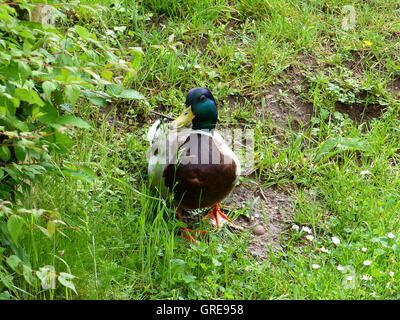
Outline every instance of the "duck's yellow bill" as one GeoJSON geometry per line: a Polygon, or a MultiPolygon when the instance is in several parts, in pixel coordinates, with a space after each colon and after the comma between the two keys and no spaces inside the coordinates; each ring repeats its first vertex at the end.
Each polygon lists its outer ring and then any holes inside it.
{"type": "Polygon", "coordinates": [[[185,126],[190,122],[191,122],[194,117],[194,114],[193,114],[190,106],[186,108],[185,109],[171,124],[171,127],[176,128],[180,128],[185,126]]]}

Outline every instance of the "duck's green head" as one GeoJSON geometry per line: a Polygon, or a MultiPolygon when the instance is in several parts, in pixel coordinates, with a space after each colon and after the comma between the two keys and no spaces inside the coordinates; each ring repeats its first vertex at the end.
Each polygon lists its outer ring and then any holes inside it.
{"type": "Polygon", "coordinates": [[[199,87],[191,89],[187,95],[185,103],[186,107],[184,111],[178,118],[174,120],[173,125],[178,128],[184,126],[191,121],[192,123],[192,129],[201,130],[209,130],[214,129],[217,121],[218,116],[218,112],[217,108],[216,103],[213,96],[209,90],[205,88],[199,87]]]}

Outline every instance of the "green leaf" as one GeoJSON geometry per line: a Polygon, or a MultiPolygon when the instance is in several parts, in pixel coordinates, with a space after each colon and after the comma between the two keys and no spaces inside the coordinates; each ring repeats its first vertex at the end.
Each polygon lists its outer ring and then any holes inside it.
{"type": "Polygon", "coordinates": [[[60,103],[60,108],[64,111],[68,112],[69,113],[73,113],[74,111],[73,107],[69,104],[65,103],[61,104],[60,103]]]}
{"type": "Polygon", "coordinates": [[[338,138],[334,137],[332,137],[330,138],[324,142],[318,151],[316,156],[315,159],[316,161],[320,159],[321,157],[329,152],[335,148],[338,143],[338,138]]]}
{"type": "Polygon", "coordinates": [[[50,103],[46,101],[45,105],[44,106],[40,108],[40,112],[42,115],[37,118],[40,122],[47,124],[54,122],[54,121],[58,116],[58,110],[50,103]]]}
{"type": "Polygon", "coordinates": [[[109,81],[111,81],[111,80],[113,76],[113,72],[108,70],[105,70],[101,72],[101,76],[105,79],[109,81]]]}
{"type": "Polygon", "coordinates": [[[37,277],[41,280],[41,282],[42,288],[46,290],[51,289],[55,289],[56,287],[56,279],[57,275],[54,266],[48,265],[45,266],[40,268],[40,270],[36,272],[37,277]]]}
{"type": "Polygon", "coordinates": [[[87,169],[81,168],[84,170],[77,170],[66,168],[62,168],[61,170],[65,176],[67,176],[75,178],[89,183],[92,184],[94,183],[94,178],[95,174],[94,173],[89,171],[91,169],[85,168],[87,169]]]}
{"type": "Polygon", "coordinates": [[[23,274],[24,278],[30,285],[35,286],[36,286],[36,282],[37,280],[33,275],[32,269],[27,265],[24,264],[23,267],[23,274]]]}
{"type": "Polygon", "coordinates": [[[107,94],[99,92],[95,92],[88,90],[82,90],[83,93],[89,100],[91,102],[95,105],[106,107],[107,105],[107,98],[111,98],[111,96],[107,94]]]}
{"type": "Polygon", "coordinates": [[[61,272],[60,273],[58,277],[58,281],[64,286],[71,289],[77,294],[77,292],[73,283],[72,280],[73,279],[76,277],[72,275],[67,273],[61,272]]]}
{"type": "Polygon", "coordinates": [[[145,99],[145,96],[140,93],[137,91],[132,89],[128,89],[121,92],[118,96],[118,97],[130,99],[136,99],[138,100],[145,99]]]}
{"type": "Polygon", "coordinates": [[[11,157],[11,153],[8,147],[9,146],[1,146],[0,149],[0,157],[3,161],[7,162],[10,158],[11,157]]]}
{"type": "Polygon", "coordinates": [[[16,88],[14,92],[14,96],[19,99],[26,102],[34,104],[38,104],[40,106],[44,106],[44,102],[43,101],[37,93],[37,92],[32,89],[30,90],[20,88],[16,88]]]}
{"type": "Polygon", "coordinates": [[[68,85],[66,86],[65,87],[64,94],[65,98],[71,105],[75,105],[76,102],[80,95],[81,91],[79,86],[75,85],[68,85]]]}
{"type": "Polygon", "coordinates": [[[25,147],[18,145],[16,146],[14,146],[14,152],[16,156],[17,160],[21,161],[25,161],[26,157],[26,151],[25,147]]]}
{"type": "Polygon", "coordinates": [[[65,153],[69,151],[70,149],[74,144],[73,140],[67,135],[60,132],[59,132],[53,136],[46,137],[47,139],[48,137],[51,142],[52,140],[50,139],[55,139],[56,144],[58,148],[56,148],[56,151],[60,153],[65,153]]]}
{"type": "Polygon", "coordinates": [[[9,292],[7,291],[2,291],[4,292],[0,293],[0,300],[7,300],[11,299],[11,296],[9,292]]]}
{"type": "Polygon", "coordinates": [[[47,230],[50,236],[53,236],[56,230],[55,224],[53,220],[49,220],[47,223],[47,230]]]}
{"type": "Polygon", "coordinates": [[[43,227],[39,226],[37,226],[39,229],[40,230],[49,238],[51,239],[52,237],[52,235],[50,235],[47,229],[43,227]]]}
{"type": "Polygon", "coordinates": [[[23,84],[27,79],[32,73],[32,71],[31,69],[27,63],[22,61],[18,61],[18,71],[20,75],[23,84]]]}
{"type": "Polygon", "coordinates": [[[8,264],[11,269],[19,273],[20,273],[20,271],[18,267],[22,262],[20,258],[19,257],[15,255],[12,255],[6,259],[6,263],[8,264]]]}
{"type": "Polygon", "coordinates": [[[20,216],[16,215],[11,215],[8,219],[7,224],[7,228],[14,243],[17,244],[18,239],[22,226],[25,222],[24,221],[20,216]]]}
{"type": "Polygon", "coordinates": [[[51,93],[57,89],[57,84],[53,82],[48,81],[44,81],[46,82],[43,82],[42,87],[43,91],[45,94],[47,101],[51,102],[51,93]]]}
{"type": "Polygon", "coordinates": [[[76,25],[75,28],[75,30],[82,39],[86,39],[90,37],[91,35],[91,34],[85,27],[78,25],[76,25]]]}
{"type": "Polygon", "coordinates": [[[106,99],[102,97],[95,97],[91,98],[88,98],[90,102],[97,106],[106,107],[108,105],[106,99]]]}
{"type": "Polygon", "coordinates": [[[214,266],[221,266],[222,264],[220,261],[213,257],[212,258],[212,262],[214,266]]]}
{"type": "Polygon", "coordinates": [[[196,276],[195,276],[190,273],[182,273],[181,276],[182,276],[182,280],[187,284],[194,282],[196,280],[196,276]]]}
{"type": "Polygon", "coordinates": [[[89,123],[82,119],[72,115],[65,115],[58,117],[55,122],[56,123],[62,125],[67,125],[67,124],[78,127],[79,128],[90,129],[91,127],[89,123]]]}
{"type": "Polygon", "coordinates": [[[113,96],[117,96],[117,97],[124,91],[124,87],[120,85],[116,84],[109,84],[111,85],[107,85],[107,92],[113,96]]]}

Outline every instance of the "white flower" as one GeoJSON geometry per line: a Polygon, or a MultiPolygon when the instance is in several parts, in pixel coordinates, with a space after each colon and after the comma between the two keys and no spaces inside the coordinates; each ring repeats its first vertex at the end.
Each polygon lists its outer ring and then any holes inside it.
{"type": "Polygon", "coordinates": [[[346,279],[346,280],[351,281],[352,281],[353,277],[349,275],[346,279]]]}
{"type": "Polygon", "coordinates": [[[390,272],[389,274],[391,278],[392,277],[394,276],[394,272],[390,272]]]}
{"type": "Polygon", "coordinates": [[[307,240],[312,241],[314,238],[314,236],[312,235],[307,235],[306,238],[307,240]]]}
{"type": "Polygon", "coordinates": [[[201,66],[197,64],[193,66],[195,67],[193,68],[200,69],[201,69],[201,66]]]}
{"type": "Polygon", "coordinates": [[[343,271],[344,269],[345,268],[340,265],[338,265],[337,270],[339,271],[343,271]]]}
{"type": "Polygon", "coordinates": [[[183,70],[185,69],[184,66],[178,66],[178,69],[183,70]]]}
{"type": "Polygon", "coordinates": [[[367,266],[371,265],[372,261],[368,260],[364,260],[366,261],[363,261],[363,263],[366,267],[367,266]]]}
{"type": "Polygon", "coordinates": [[[367,275],[363,275],[361,279],[365,281],[371,281],[372,280],[372,276],[370,276],[366,274],[367,275]]]}
{"type": "Polygon", "coordinates": [[[376,296],[376,292],[372,292],[371,295],[373,297],[375,297],[376,296]]]}
{"type": "Polygon", "coordinates": [[[325,253],[330,253],[330,251],[324,247],[321,247],[320,250],[321,251],[325,253]]]}
{"type": "Polygon", "coordinates": [[[387,237],[390,239],[392,239],[396,236],[391,232],[390,231],[387,235],[387,237]]]}
{"type": "Polygon", "coordinates": [[[315,269],[319,269],[320,267],[320,265],[318,264],[312,264],[312,268],[315,269]]]}
{"type": "Polygon", "coordinates": [[[367,175],[368,173],[368,175],[372,173],[368,170],[366,170],[359,173],[362,175],[367,175]]]}
{"type": "Polygon", "coordinates": [[[299,226],[295,224],[293,226],[292,224],[292,229],[293,229],[298,232],[299,230],[299,226]]]}
{"type": "Polygon", "coordinates": [[[301,231],[303,231],[310,234],[312,233],[312,231],[309,227],[303,226],[301,229],[301,231]]]}
{"type": "Polygon", "coordinates": [[[366,252],[368,250],[366,249],[368,248],[365,247],[361,248],[362,253],[363,252],[366,252]]]}
{"type": "Polygon", "coordinates": [[[340,239],[338,237],[334,236],[331,238],[331,239],[333,243],[337,245],[340,244],[340,239]]]}

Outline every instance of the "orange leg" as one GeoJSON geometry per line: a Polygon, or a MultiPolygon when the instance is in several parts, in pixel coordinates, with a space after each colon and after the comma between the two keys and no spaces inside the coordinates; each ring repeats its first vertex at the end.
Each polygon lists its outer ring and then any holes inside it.
{"type": "Polygon", "coordinates": [[[218,204],[215,204],[214,209],[207,215],[202,219],[210,219],[210,222],[218,228],[219,228],[225,223],[229,223],[232,227],[237,228],[239,227],[233,223],[221,210],[219,205],[218,204]]]}
{"type": "MultiPolygon", "coordinates": [[[[194,237],[191,233],[193,232],[193,229],[185,228],[181,228],[181,237],[185,238],[192,243],[193,243],[196,241],[194,237]]],[[[177,216],[178,220],[182,221],[182,210],[183,209],[179,208],[177,210],[177,216]]],[[[195,231],[199,233],[205,234],[205,231],[201,230],[195,231]]]]}

